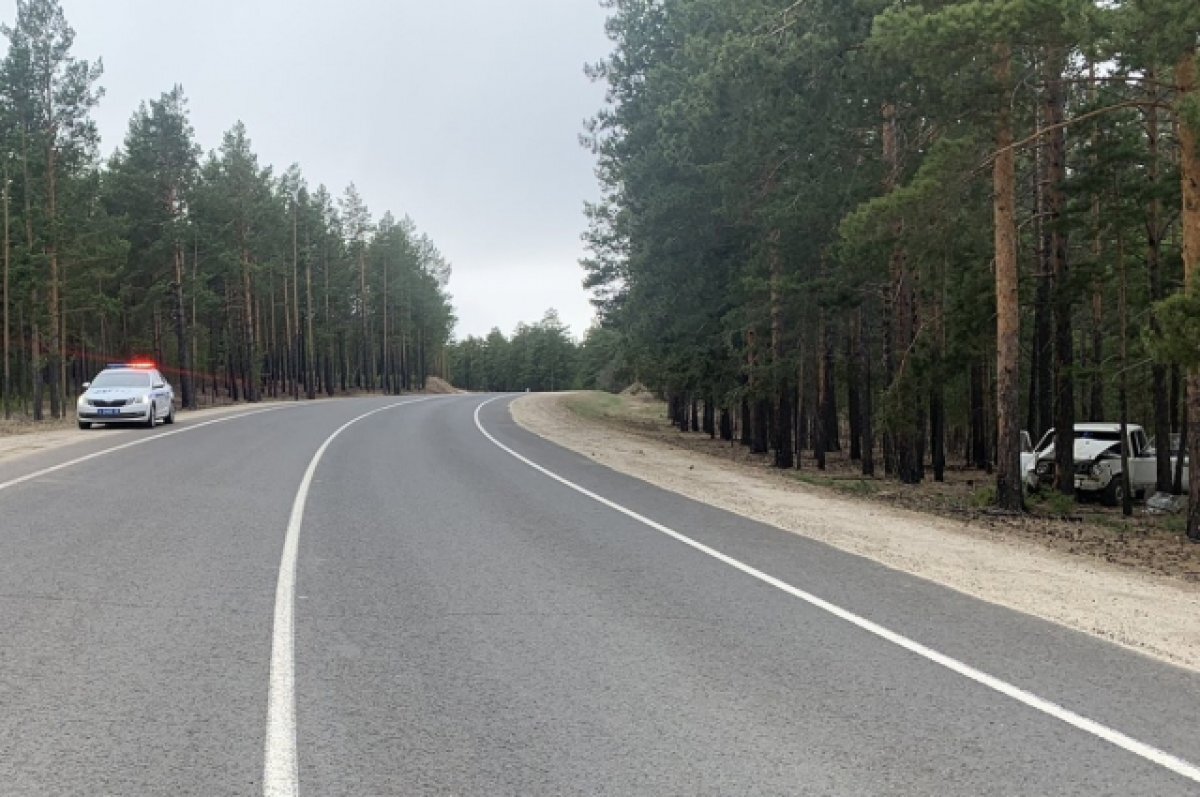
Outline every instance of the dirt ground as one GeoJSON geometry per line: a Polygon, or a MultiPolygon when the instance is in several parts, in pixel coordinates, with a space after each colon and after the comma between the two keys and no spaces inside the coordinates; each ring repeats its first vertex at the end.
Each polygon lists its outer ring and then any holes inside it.
{"type": "Polygon", "coordinates": [[[425,393],[432,394],[459,394],[465,392],[439,377],[432,376],[427,378],[425,393]]]}
{"type": "Polygon", "coordinates": [[[1186,542],[1171,519],[1136,515],[1127,521],[1114,511],[1047,499],[1033,506],[1035,514],[1027,518],[998,517],[986,510],[988,487],[980,473],[950,472],[946,483],[913,489],[880,479],[866,480],[854,475],[848,463],[831,462],[830,470],[822,475],[807,460],[802,471],[780,472],[736,445],[709,440],[707,435],[677,432],[666,423],[664,406],[649,395],[576,394],[530,394],[511,405],[514,419],[525,428],[613,468],[675,492],[828,544],[992,602],[1090,633],[1192,669],[1200,669],[1200,547],[1186,542]]]}

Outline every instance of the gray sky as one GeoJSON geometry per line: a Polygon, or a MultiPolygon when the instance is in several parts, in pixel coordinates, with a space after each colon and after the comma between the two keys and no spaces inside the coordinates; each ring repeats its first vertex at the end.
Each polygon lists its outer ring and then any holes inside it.
{"type": "MultiPolygon", "coordinates": [[[[481,334],[498,325],[507,335],[519,321],[536,321],[552,305],[580,337],[593,315],[580,283],[584,200],[597,198],[592,156],[577,143],[583,121],[602,106],[603,90],[583,76],[583,64],[601,59],[609,50],[598,0],[122,0],[60,0],[76,34],[76,56],[104,59],[106,95],[97,113],[105,156],[119,145],[136,104],[182,83],[200,145],[210,151],[238,118],[246,123],[259,159],[280,169],[298,161],[312,187],[324,182],[337,195],[353,180],[377,219],[385,211],[411,216],[421,231],[428,233],[454,267],[450,289],[460,318],[458,335],[481,334]]],[[[0,20],[14,21],[16,0],[0,0],[0,20]]]]}

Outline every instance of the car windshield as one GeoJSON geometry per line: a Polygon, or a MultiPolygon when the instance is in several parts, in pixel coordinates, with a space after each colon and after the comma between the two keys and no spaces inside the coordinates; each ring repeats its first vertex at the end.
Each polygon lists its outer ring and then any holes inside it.
{"type": "Polygon", "coordinates": [[[90,386],[94,388],[129,388],[150,387],[151,381],[150,374],[146,373],[126,371],[111,371],[98,374],[90,386]]]}
{"type": "Polygon", "coordinates": [[[1091,440],[1118,442],[1121,440],[1119,431],[1077,430],[1075,436],[1076,440],[1091,440]]]}

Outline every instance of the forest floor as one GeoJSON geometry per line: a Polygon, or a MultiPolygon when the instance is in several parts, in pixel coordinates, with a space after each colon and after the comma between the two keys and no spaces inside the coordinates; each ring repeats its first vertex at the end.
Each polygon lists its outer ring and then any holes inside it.
{"type": "Polygon", "coordinates": [[[1147,516],[1141,507],[1127,520],[1116,510],[1047,497],[1033,499],[1029,516],[1013,517],[990,512],[991,477],[978,471],[948,470],[946,482],[908,487],[883,478],[864,479],[844,457],[832,456],[824,473],[806,458],[801,470],[782,472],[737,444],[712,440],[705,434],[679,432],[667,423],[665,405],[647,394],[615,396],[601,393],[531,394],[512,404],[513,419],[528,429],[614,469],[700,501],[806,536],[972,595],[1096,635],[1191,668],[1200,669],[1200,547],[1184,540],[1180,517],[1147,516]]]}

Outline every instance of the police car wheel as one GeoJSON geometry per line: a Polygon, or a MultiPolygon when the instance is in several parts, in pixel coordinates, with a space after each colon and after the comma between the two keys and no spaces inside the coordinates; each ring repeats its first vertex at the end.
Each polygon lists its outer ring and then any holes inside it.
{"type": "Polygon", "coordinates": [[[78,429],[85,430],[91,429],[92,425],[90,422],[82,421],[77,421],[78,425],[78,429]]]}
{"type": "Polygon", "coordinates": [[[152,403],[149,409],[147,420],[145,422],[145,426],[148,428],[154,428],[156,423],[155,410],[152,403]]]}
{"type": "Polygon", "coordinates": [[[173,424],[175,420],[173,404],[168,408],[168,412],[166,416],[164,416],[163,421],[164,425],[168,425],[173,424]]]}

